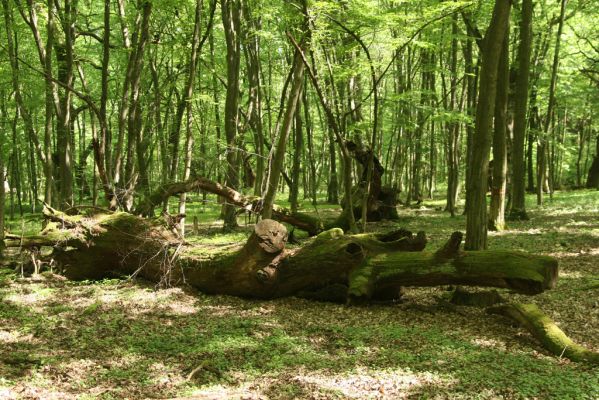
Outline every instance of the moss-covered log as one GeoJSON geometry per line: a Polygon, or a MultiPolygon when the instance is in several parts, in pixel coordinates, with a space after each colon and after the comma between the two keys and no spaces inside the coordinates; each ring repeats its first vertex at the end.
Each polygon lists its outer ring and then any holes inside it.
{"type": "Polygon", "coordinates": [[[565,357],[573,361],[580,362],[584,362],[599,365],[599,353],[591,351],[575,343],[557,326],[553,320],[546,315],[534,304],[507,304],[489,308],[488,312],[505,316],[515,321],[527,330],[551,353],[560,357],[565,357]]]}
{"type": "Polygon", "coordinates": [[[285,249],[287,231],[283,225],[273,220],[261,220],[246,243],[219,255],[207,254],[200,248],[185,244],[164,218],[144,219],[128,213],[105,213],[100,210],[88,210],[86,215],[70,216],[48,208],[45,213],[51,221],[42,234],[20,240],[7,239],[6,246],[23,247],[22,243],[30,243],[30,247],[52,245],[54,249],[51,256],[67,277],[74,279],[97,279],[113,275],[138,275],[157,282],[173,283],[184,282],[204,292],[261,298],[271,298],[295,295],[326,297],[332,290],[334,297],[352,301],[365,301],[373,299],[393,299],[400,296],[403,286],[432,286],[452,284],[508,288],[522,293],[535,294],[554,286],[557,275],[557,263],[553,258],[506,251],[460,252],[461,234],[455,233],[443,248],[435,252],[422,252],[427,242],[423,232],[416,234],[402,230],[383,235],[372,234],[346,235],[339,227],[323,232],[298,249],[285,249]]]}

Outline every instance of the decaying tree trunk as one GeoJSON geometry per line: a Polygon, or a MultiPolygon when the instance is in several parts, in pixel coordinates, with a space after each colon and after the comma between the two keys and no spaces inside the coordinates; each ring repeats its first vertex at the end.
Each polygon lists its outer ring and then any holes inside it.
{"type": "Polygon", "coordinates": [[[547,316],[534,304],[507,304],[489,308],[488,312],[505,316],[517,322],[530,332],[543,346],[553,354],[562,357],[566,357],[572,361],[589,363],[599,365],[599,353],[591,351],[575,343],[547,316]]]}
{"type": "MultiPolygon", "coordinates": [[[[371,149],[362,147],[351,141],[347,141],[346,146],[352,157],[362,167],[362,175],[359,183],[352,188],[352,206],[353,214],[356,220],[362,217],[363,200],[365,192],[369,188],[369,192],[367,204],[367,221],[373,222],[384,220],[397,220],[399,217],[397,211],[397,192],[394,188],[382,186],[382,176],[385,170],[376,156],[372,154],[371,149]],[[372,158],[372,169],[369,175],[368,166],[372,158]]],[[[348,205],[344,197],[342,204],[344,211],[335,222],[330,227],[338,227],[348,231],[349,225],[347,219],[348,205]]]]}
{"type": "Polygon", "coordinates": [[[11,236],[4,241],[7,247],[38,249],[42,246],[53,246],[51,257],[64,275],[72,279],[98,279],[110,276],[135,274],[155,282],[188,284],[204,292],[266,299],[297,295],[325,298],[349,302],[361,302],[373,299],[394,299],[400,297],[402,286],[436,286],[450,284],[507,288],[524,294],[536,294],[553,287],[557,278],[557,261],[549,257],[502,251],[459,251],[462,233],[456,232],[442,249],[435,252],[422,251],[427,243],[423,231],[416,235],[404,230],[383,234],[344,235],[342,229],[336,228],[321,233],[299,249],[285,249],[287,234],[285,226],[273,220],[260,220],[245,245],[217,254],[209,254],[182,241],[172,226],[177,222],[164,218],[144,219],[125,212],[107,212],[95,208],[85,209],[85,215],[68,215],[46,206],[43,212],[50,221],[39,235],[22,238],[11,236]]]}
{"type": "MultiPolygon", "coordinates": [[[[264,299],[294,296],[353,304],[377,300],[394,300],[400,298],[406,286],[429,286],[456,285],[506,288],[519,293],[533,295],[554,287],[559,272],[555,258],[508,251],[461,251],[462,234],[456,231],[444,246],[435,252],[423,251],[427,241],[423,231],[415,235],[405,229],[383,234],[345,235],[342,229],[336,228],[321,232],[300,248],[286,249],[287,231],[282,223],[267,219],[259,222],[245,244],[224,247],[217,253],[185,243],[174,228],[179,219],[168,216],[147,219],[123,212],[113,212],[95,207],[79,208],[80,215],[69,215],[46,206],[43,212],[49,222],[39,235],[21,237],[7,234],[3,246],[28,250],[37,270],[42,262],[52,261],[54,267],[71,280],[98,279],[115,276],[139,276],[162,285],[187,284],[209,294],[223,294],[264,299]],[[52,252],[46,251],[40,252],[42,247],[52,247],[52,252]]],[[[489,308],[490,312],[506,315],[522,324],[552,353],[578,361],[598,363],[599,355],[576,345],[547,317],[534,305],[509,304],[489,308]]]]}

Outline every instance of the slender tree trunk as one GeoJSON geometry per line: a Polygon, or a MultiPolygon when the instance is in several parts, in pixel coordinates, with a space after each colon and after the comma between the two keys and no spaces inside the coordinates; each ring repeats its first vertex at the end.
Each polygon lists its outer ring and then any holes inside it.
{"type": "Polygon", "coordinates": [[[482,250],[487,248],[487,212],[486,191],[488,183],[488,167],[493,115],[497,85],[497,73],[503,42],[507,36],[507,29],[511,3],[507,0],[496,0],[492,19],[482,46],[482,61],[480,75],[480,84],[475,124],[475,130],[472,142],[473,147],[471,163],[471,178],[467,186],[468,206],[466,213],[467,226],[465,247],[470,250],[482,250]]]}
{"type": "Polygon", "coordinates": [[[594,158],[588,173],[586,183],[586,187],[590,189],[594,188],[599,189],[599,134],[596,138],[596,149],[594,158]]]}
{"type": "Polygon", "coordinates": [[[254,185],[254,195],[261,195],[264,176],[265,175],[264,138],[264,129],[262,121],[262,81],[261,76],[262,70],[260,56],[261,51],[260,42],[261,18],[253,14],[253,9],[247,1],[243,5],[244,19],[248,22],[243,31],[245,44],[244,49],[248,81],[249,112],[248,113],[249,123],[252,129],[254,136],[254,145],[256,160],[256,171],[254,185]]]}
{"type": "MultiPolygon", "coordinates": [[[[200,50],[201,32],[201,21],[203,0],[196,0],[195,17],[191,53],[188,65],[189,71],[185,89],[184,98],[186,106],[186,132],[185,155],[183,176],[183,180],[189,179],[191,171],[192,152],[193,148],[192,121],[192,101],[195,79],[197,71],[197,63],[200,50]]],[[[182,193],[179,198],[179,215],[185,215],[186,211],[186,193],[182,193]]],[[[180,234],[183,238],[185,234],[185,218],[182,218],[178,228],[180,234]]]]}
{"type": "MultiPolygon", "coordinates": [[[[22,196],[22,187],[20,153],[20,148],[17,137],[17,132],[18,112],[13,120],[12,129],[12,149],[10,159],[11,168],[10,169],[10,181],[11,195],[12,197],[13,187],[16,194],[20,217],[23,217],[22,196]]],[[[11,218],[14,218],[14,212],[11,210],[11,218]]]]}
{"type": "Polygon", "coordinates": [[[314,133],[311,122],[307,90],[307,81],[302,92],[302,99],[303,101],[302,106],[304,113],[304,117],[306,129],[308,159],[309,171],[310,193],[313,205],[317,206],[317,193],[318,187],[316,173],[316,162],[314,154],[314,133]]]}
{"type": "Polygon", "coordinates": [[[421,54],[421,61],[422,67],[421,76],[420,99],[420,107],[418,107],[417,116],[417,125],[414,134],[414,149],[412,171],[412,199],[416,200],[417,204],[423,200],[421,176],[422,178],[422,163],[423,141],[424,128],[426,122],[425,107],[428,101],[428,96],[427,92],[429,88],[428,81],[429,75],[428,68],[430,68],[430,55],[428,49],[422,49],[421,54]]]}
{"type": "MultiPolygon", "coordinates": [[[[448,181],[446,209],[453,218],[455,216],[458,198],[459,176],[459,139],[460,125],[458,121],[453,121],[447,125],[448,133],[448,152],[447,156],[448,164],[448,181]]],[[[450,58],[450,109],[455,112],[457,109],[457,54],[458,41],[457,36],[458,32],[457,19],[457,13],[452,20],[452,40],[450,58]]]]}
{"type": "MultiPolygon", "coordinates": [[[[467,84],[467,101],[466,107],[468,115],[475,119],[476,110],[477,86],[479,71],[478,66],[475,66],[473,56],[473,40],[469,37],[463,45],[462,44],[464,56],[465,71],[467,84]]],[[[466,170],[465,176],[466,186],[467,188],[471,179],[472,165],[473,141],[475,130],[474,124],[468,123],[466,126],[466,170]]],[[[464,215],[468,208],[469,197],[467,195],[465,200],[464,215]]]]}
{"type": "MultiPolygon", "coordinates": [[[[59,205],[63,209],[73,206],[73,156],[74,150],[72,146],[73,141],[72,118],[72,101],[73,95],[71,90],[64,88],[59,92],[60,102],[60,110],[57,121],[57,141],[59,168],[59,205]]],[[[57,79],[69,88],[73,86],[74,79],[73,69],[74,63],[75,19],[76,14],[76,10],[71,0],[65,0],[62,12],[58,14],[63,16],[61,23],[64,34],[64,43],[55,42],[56,56],[58,63],[58,70],[57,79]]]]}
{"type": "Polygon", "coordinates": [[[5,101],[6,97],[6,93],[4,89],[0,89],[0,254],[2,253],[3,245],[5,222],[5,201],[6,197],[5,188],[6,174],[5,176],[4,143],[6,142],[5,133],[6,129],[5,129],[7,117],[6,106],[5,101]]]}
{"type": "Polygon", "coordinates": [[[514,113],[513,143],[512,150],[512,199],[510,213],[510,219],[517,220],[524,220],[529,219],[526,212],[525,201],[526,188],[525,181],[526,170],[524,149],[527,125],[527,120],[526,116],[528,108],[530,64],[532,37],[532,16],[534,4],[532,0],[523,0],[521,9],[520,32],[520,38],[518,50],[518,69],[516,81],[514,113]]]}
{"type": "Polygon", "coordinates": [[[506,34],[503,45],[498,67],[493,139],[493,164],[491,194],[491,200],[489,220],[489,230],[500,231],[505,229],[505,208],[507,177],[507,110],[509,90],[509,39],[506,34]]]}
{"type": "MultiPolygon", "coordinates": [[[[8,0],[2,0],[2,5],[4,17],[6,38],[6,45],[11,71],[11,77],[13,93],[17,108],[18,115],[22,118],[28,139],[34,144],[38,157],[45,163],[47,162],[46,153],[43,151],[39,141],[32,117],[24,102],[21,90],[21,86],[17,50],[17,46],[18,42],[13,27],[13,21],[12,8],[9,7],[8,0]]],[[[12,190],[11,197],[12,199],[12,190]]]]}
{"type": "MultiPolygon", "coordinates": [[[[353,233],[357,232],[357,227],[352,206],[352,162],[350,154],[338,120],[333,113],[332,107],[325,95],[321,87],[315,71],[310,66],[306,57],[301,48],[290,35],[294,45],[309,73],[310,79],[317,94],[324,111],[329,127],[333,132],[338,143],[343,162],[343,181],[344,199],[346,206],[342,217],[345,221],[343,225],[347,225],[348,230],[353,233]]],[[[307,15],[306,7],[304,2],[305,15],[307,15]]]]}
{"type": "Polygon", "coordinates": [[[553,116],[555,104],[555,95],[557,80],[557,75],[559,64],[559,57],[561,42],[561,38],[565,16],[565,11],[567,4],[567,0],[561,0],[560,15],[559,20],[555,47],[553,60],[549,93],[549,97],[546,116],[544,121],[543,130],[543,137],[540,138],[540,144],[537,150],[539,159],[537,175],[537,204],[542,206],[543,200],[543,195],[544,183],[546,178],[547,150],[548,145],[547,141],[547,137],[553,116]]]}
{"type": "Polygon", "coordinates": [[[302,117],[300,111],[301,106],[298,99],[297,109],[295,115],[294,146],[294,150],[291,175],[292,185],[289,195],[290,208],[292,212],[297,212],[298,208],[298,199],[300,182],[301,162],[303,153],[303,128],[302,117]]]}
{"type": "Polygon", "coordinates": [[[339,192],[337,174],[337,169],[335,139],[331,127],[326,128],[328,136],[329,165],[329,174],[327,188],[327,202],[330,204],[339,204],[339,192]]]}
{"type": "MultiPolygon", "coordinates": [[[[237,145],[238,112],[240,92],[239,88],[240,60],[240,24],[241,0],[221,0],[222,12],[222,19],[223,23],[227,49],[226,53],[227,67],[227,85],[225,107],[225,132],[227,144],[226,159],[227,164],[225,181],[228,186],[237,190],[239,183],[239,163],[237,145]]],[[[224,227],[226,230],[231,229],[237,226],[236,214],[234,206],[226,204],[223,207],[224,227]]]]}
{"type": "Polygon", "coordinates": [[[293,65],[293,80],[286,106],[278,138],[271,161],[269,170],[262,214],[263,219],[268,219],[272,217],[272,209],[283,165],[287,140],[293,124],[293,120],[301,94],[304,76],[303,75],[305,66],[299,54],[295,55],[293,65]]]}

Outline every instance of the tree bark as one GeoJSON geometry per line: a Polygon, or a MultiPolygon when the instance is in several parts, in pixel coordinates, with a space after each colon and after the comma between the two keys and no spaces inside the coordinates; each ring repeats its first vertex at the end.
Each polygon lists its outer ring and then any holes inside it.
{"type": "MultiPolygon", "coordinates": [[[[192,47],[188,65],[188,77],[184,91],[184,100],[186,107],[186,135],[183,180],[188,180],[191,172],[192,152],[193,148],[192,123],[192,109],[191,104],[194,90],[194,86],[197,69],[197,62],[199,53],[201,49],[201,21],[203,0],[196,0],[194,25],[192,43],[192,47]]],[[[179,200],[179,215],[185,215],[186,211],[186,193],[181,193],[179,200]]],[[[179,225],[179,234],[183,237],[185,234],[185,218],[182,218],[179,225]]]]}
{"type": "Polygon", "coordinates": [[[559,57],[561,42],[561,38],[565,16],[565,11],[568,0],[561,0],[560,14],[559,18],[557,34],[551,74],[547,112],[544,122],[543,129],[543,135],[539,141],[539,145],[537,149],[538,154],[537,187],[537,204],[542,206],[543,200],[543,192],[545,184],[547,164],[547,156],[548,144],[547,137],[553,116],[555,104],[555,95],[557,80],[557,76],[559,64],[559,57]]]}
{"type": "Polygon", "coordinates": [[[596,138],[596,150],[594,158],[590,168],[588,172],[586,183],[586,187],[590,189],[599,189],[599,134],[596,138]]]}
{"type": "Polygon", "coordinates": [[[292,212],[297,212],[299,204],[299,190],[300,184],[301,162],[303,151],[303,128],[302,117],[299,108],[301,108],[301,104],[297,104],[298,109],[295,115],[294,138],[294,149],[291,173],[292,186],[289,193],[289,201],[292,212]]]}
{"type": "Polygon", "coordinates": [[[280,131],[278,133],[278,140],[271,160],[269,164],[270,166],[268,176],[266,183],[266,192],[264,196],[264,203],[262,211],[262,217],[266,219],[272,217],[272,211],[275,197],[283,165],[287,140],[293,124],[293,120],[300,97],[303,84],[303,74],[305,66],[298,54],[295,55],[293,65],[293,82],[290,90],[280,131]]]}
{"type": "MultiPolygon", "coordinates": [[[[459,180],[459,144],[460,124],[456,121],[452,121],[446,125],[448,131],[447,174],[447,188],[446,209],[453,218],[455,216],[458,198],[459,180]]],[[[459,110],[457,99],[457,51],[458,41],[457,37],[458,33],[457,18],[457,13],[452,20],[452,36],[450,60],[450,109],[455,112],[459,110]]]]}
{"type": "Polygon", "coordinates": [[[527,126],[527,120],[526,116],[528,108],[530,65],[532,34],[532,16],[534,4],[532,0],[523,0],[521,9],[520,32],[520,38],[518,50],[518,70],[516,80],[514,115],[513,142],[512,151],[512,200],[509,218],[513,220],[527,220],[528,218],[526,211],[525,202],[526,187],[525,182],[526,168],[524,154],[524,148],[527,126]]]}
{"type": "MultiPolygon", "coordinates": [[[[240,22],[241,0],[223,0],[221,3],[221,12],[226,42],[227,78],[227,85],[225,107],[225,132],[227,144],[226,157],[227,166],[226,171],[226,184],[233,189],[237,189],[239,182],[239,163],[237,147],[237,138],[238,112],[240,92],[239,88],[240,60],[240,22]]],[[[235,209],[232,205],[224,204],[223,209],[224,225],[225,229],[231,229],[237,226],[235,209]]]]}
{"type": "Polygon", "coordinates": [[[5,201],[6,197],[5,188],[5,165],[3,144],[5,143],[5,128],[7,115],[5,100],[6,98],[4,89],[0,89],[0,254],[1,254],[3,245],[4,235],[5,213],[5,201]]]}
{"type": "Polygon", "coordinates": [[[497,85],[495,108],[493,142],[493,163],[491,193],[491,200],[489,216],[489,230],[500,231],[505,230],[505,208],[507,177],[507,110],[509,91],[509,42],[507,34],[502,47],[498,68],[497,85]]]}
{"type": "Polygon", "coordinates": [[[480,75],[480,85],[475,124],[475,131],[472,143],[473,147],[471,163],[471,178],[468,182],[467,194],[468,198],[468,206],[466,212],[467,225],[466,234],[466,249],[471,250],[483,250],[487,248],[487,214],[486,191],[488,183],[488,165],[491,140],[491,129],[497,85],[497,72],[503,42],[507,36],[507,29],[511,3],[507,0],[496,0],[491,23],[485,36],[482,48],[482,61],[480,75]]]}

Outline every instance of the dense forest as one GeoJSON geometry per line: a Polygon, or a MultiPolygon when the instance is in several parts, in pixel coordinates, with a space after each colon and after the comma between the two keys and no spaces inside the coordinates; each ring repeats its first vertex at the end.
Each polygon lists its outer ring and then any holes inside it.
{"type": "MultiPolygon", "coordinates": [[[[581,274],[583,292],[567,292],[572,302],[589,292],[596,300],[599,259],[599,119],[594,114],[599,104],[599,2],[592,0],[322,0],[134,0],[1,0],[0,50],[0,267],[7,271],[0,285],[20,292],[23,281],[48,288],[67,279],[83,282],[138,278],[163,290],[178,286],[210,294],[269,300],[292,296],[350,305],[404,301],[407,287],[420,294],[451,288],[451,298],[439,297],[435,307],[462,315],[464,305],[475,305],[519,323],[550,355],[592,365],[599,364],[598,341],[574,332],[575,344],[543,310],[543,302],[528,299],[527,303],[505,302],[504,296],[540,295],[558,285],[558,271],[576,264],[551,246],[570,247],[569,239],[547,231],[562,226],[591,257],[588,269],[565,274],[581,274]],[[529,237],[526,244],[503,240],[536,230],[552,240],[549,248],[529,237]],[[501,291],[465,291],[463,286],[497,288],[501,291]]],[[[226,379],[199,360],[184,367],[192,382],[199,373],[213,377],[204,383],[226,379]]],[[[0,323],[20,325],[4,298],[18,295],[0,291],[0,323]]],[[[599,395],[599,383],[595,378],[576,396],[599,395]]],[[[543,395],[517,388],[513,398],[543,395]]],[[[180,386],[173,384],[163,395],[181,395],[180,386]]],[[[587,322],[596,332],[599,319],[595,311],[587,322]]],[[[5,383],[0,363],[0,398],[5,383]]],[[[148,397],[143,391],[121,396],[148,397]]]]}

